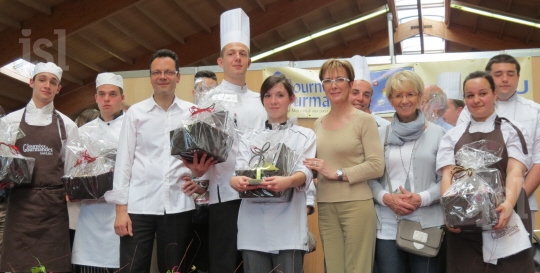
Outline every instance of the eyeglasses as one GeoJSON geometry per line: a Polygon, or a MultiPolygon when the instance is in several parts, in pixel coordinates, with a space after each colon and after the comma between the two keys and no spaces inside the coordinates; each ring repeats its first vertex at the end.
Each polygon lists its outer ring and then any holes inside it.
{"type": "Polygon", "coordinates": [[[172,71],[168,70],[166,71],[151,71],[150,74],[153,77],[159,77],[163,75],[168,76],[166,77],[171,77],[175,76],[178,72],[179,71],[172,71]]]}
{"type": "Polygon", "coordinates": [[[400,101],[404,98],[408,99],[406,100],[411,100],[419,94],[413,93],[408,93],[402,94],[404,93],[398,93],[400,94],[392,95],[393,100],[394,99],[400,101]]]}
{"type": "Polygon", "coordinates": [[[321,81],[323,85],[331,86],[333,83],[338,84],[342,84],[350,81],[349,79],[340,77],[341,78],[331,79],[324,79],[321,81]]]}

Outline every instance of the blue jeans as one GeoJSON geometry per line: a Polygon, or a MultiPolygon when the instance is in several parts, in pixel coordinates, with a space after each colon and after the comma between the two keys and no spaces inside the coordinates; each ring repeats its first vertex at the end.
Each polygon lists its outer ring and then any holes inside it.
{"type": "Polygon", "coordinates": [[[376,262],[375,266],[377,267],[379,273],[439,273],[439,255],[431,258],[420,256],[400,250],[397,246],[395,240],[388,240],[376,239],[376,262]]]}

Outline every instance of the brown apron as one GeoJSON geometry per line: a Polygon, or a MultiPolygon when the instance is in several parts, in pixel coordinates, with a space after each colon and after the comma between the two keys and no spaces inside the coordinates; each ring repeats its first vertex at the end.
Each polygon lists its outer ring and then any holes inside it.
{"type": "Polygon", "coordinates": [[[71,272],[71,257],[69,239],[69,224],[65,192],[62,185],[61,177],[64,173],[64,165],[61,152],[62,148],[62,141],[66,139],[66,133],[63,121],[56,111],[53,111],[51,124],[46,126],[32,126],[25,122],[26,109],[20,123],[20,128],[26,136],[16,141],[16,145],[20,150],[22,155],[35,158],[35,165],[31,184],[27,185],[14,187],[11,191],[8,202],[8,208],[5,225],[4,242],[0,271],[5,272],[30,272],[31,268],[39,265],[37,258],[41,264],[45,266],[47,272],[71,272]]]}
{"type": "MultiPolygon", "coordinates": [[[[531,273],[535,272],[533,257],[534,253],[532,248],[528,249],[506,258],[498,259],[497,265],[488,264],[483,262],[482,241],[482,233],[478,232],[474,233],[454,233],[446,231],[447,249],[447,273],[462,272],[506,272],[519,273],[524,272],[531,273]]],[[[462,136],[456,144],[454,150],[455,153],[465,144],[471,143],[482,139],[494,141],[503,144],[505,143],[501,129],[502,120],[510,121],[503,118],[496,117],[495,122],[495,127],[493,132],[485,133],[479,132],[473,133],[469,133],[470,123],[462,136]]],[[[531,234],[531,213],[528,202],[524,190],[522,189],[515,208],[529,234],[531,234]]],[[[503,185],[505,188],[506,180],[506,173],[508,161],[508,151],[504,145],[502,160],[490,166],[492,168],[496,168],[501,172],[503,185]]],[[[520,130],[510,123],[518,133],[524,154],[527,154],[526,144],[523,136],[520,130]]]]}

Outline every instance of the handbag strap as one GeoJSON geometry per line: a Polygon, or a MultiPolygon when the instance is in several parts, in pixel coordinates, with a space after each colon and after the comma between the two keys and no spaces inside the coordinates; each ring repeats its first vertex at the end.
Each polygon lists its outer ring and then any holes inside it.
{"type": "MultiPolygon", "coordinates": [[[[393,194],[393,191],[389,174],[388,175],[387,165],[389,164],[385,164],[385,166],[384,175],[388,185],[389,189],[389,194],[393,194]]],[[[386,149],[388,145],[387,141],[390,127],[390,125],[389,124],[386,128],[386,131],[384,145],[384,152],[386,155],[386,149]]],[[[400,219],[398,215],[396,214],[395,213],[396,220],[399,224],[400,219]]]]}
{"type": "MultiPolygon", "coordinates": [[[[388,184],[390,193],[391,195],[393,191],[392,188],[390,178],[388,173],[387,166],[389,164],[385,164],[385,166],[384,175],[388,184]]],[[[389,124],[386,128],[386,131],[384,145],[384,152],[386,155],[386,151],[388,144],[389,143],[387,143],[390,126],[389,124]]]]}

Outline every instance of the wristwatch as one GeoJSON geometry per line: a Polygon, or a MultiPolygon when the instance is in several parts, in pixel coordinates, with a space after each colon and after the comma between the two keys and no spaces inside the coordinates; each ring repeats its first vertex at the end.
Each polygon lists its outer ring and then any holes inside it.
{"type": "Polygon", "coordinates": [[[343,171],[342,169],[338,169],[336,172],[339,181],[343,181],[343,171]]]}

